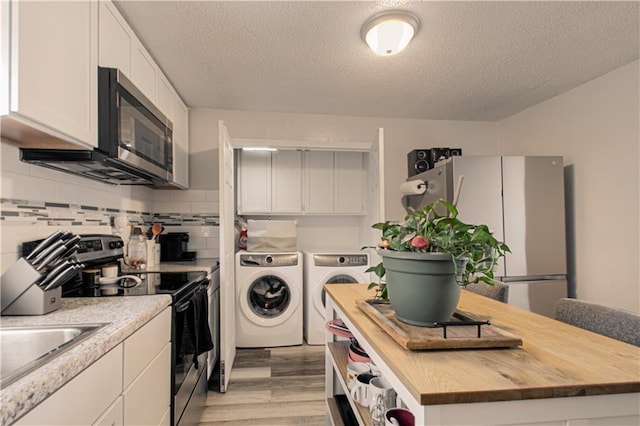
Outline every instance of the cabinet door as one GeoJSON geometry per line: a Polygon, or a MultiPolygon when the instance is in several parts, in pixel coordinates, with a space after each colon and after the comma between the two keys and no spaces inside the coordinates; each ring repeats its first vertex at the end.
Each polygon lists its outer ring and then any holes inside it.
{"type": "Polygon", "coordinates": [[[16,422],[17,425],[87,425],[95,422],[122,392],[122,371],[123,355],[122,344],[113,349],[16,422]]]}
{"type": "MultiPolygon", "coordinates": [[[[170,341],[171,319],[171,308],[166,308],[158,315],[143,327],[138,330],[124,342],[124,354],[125,360],[123,377],[124,377],[123,387],[128,387],[137,376],[148,366],[151,361],[164,347],[166,342],[170,341]]],[[[170,363],[167,367],[167,377],[170,373],[170,363]]]]}
{"type": "Polygon", "coordinates": [[[334,175],[333,171],[334,165],[334,157],[333,152],[327,151],[305,151],[305,204],[304,208],[306,213],[333,213],[334,207],[334,198],[333,194],[334,182],[334,175]]]}
{"type": "Polygon", "coordinates": [[[62,134],[71,141],[97,146],[97,75],[98,53],[98,4],[94,2],[39,2],[15,1],[11,4],[11,80],[10,111],[62,134]]]}
{"type": "MultiPolygon", "coordinates": [[[[170,407],[171,383],[171,343],[166,343],[161,352],[149,363],[141,374],[123,391],[124,401],[124,425],[153,425],[160,424],[167,407],[170,407]]],[[[125,365],[128,360],[125,358],[125,365]]]]}
{"type": "Polygon", "coordinates": [[[124,425],[123,410],[123,397],[119,396],[116,400],[100,417],[92,426],[120,426],[124,425]]]}
{"type": "Polygon", "coordinates": [[[131,46],[132,39],[126,22],[111,1],[100,1],[99,6],[99,65],[105,67],[116,68],[120,70],[128,77],[130,76],[131,46]]]}
{"type": "Polygon", "coordinates": [[[131,47],[131,74],[129,78],[132,82],[152,103],[157,104],[156,85],[156,65],[142,44],[134,37],[131,47]]]}
{"type": "MultiPolygon", "coordinates": [[[[156,89],[157,99],[156,105],[161,112],[174,124],[175,124],[175,94],[173,88],[166,77],[162,73],[158,71],[156,75],[157,77],[157,85],[156,89]]],[[[175,131],[175,125],[173,130],[175,131]]]]}
{"type": "Polygon", "coordinates": [[[363,213],[364,207],[364,186],[365,182],[364,161],[364,154],[360,152],[334,152],[334,213],[357,214],[363,213]]]}
{"type": "Polygon", "coordinates": [[[174,93],[174,119],[173,123],[174,127],[173,148],[173,175],[174,183],[185,189],[189,187],[189,111],[187,107],[182,101],[178,95],[174,93]]]}
{"type": "Polygon", "coordinates": [[[241,151],[239,164],[240,178],[240,186],[239,190],[240,196],[239,213],[269,213],[271,210],[271,152],[257,151],[241,151]]]}
{"type": "Polygon", "coordinates": [[[271,211],[275,213],[300,213],[302,208],[302,155],[301,151],[293,150],[282,150],[272,153],[272,169],[272,200],[271,211]]]}

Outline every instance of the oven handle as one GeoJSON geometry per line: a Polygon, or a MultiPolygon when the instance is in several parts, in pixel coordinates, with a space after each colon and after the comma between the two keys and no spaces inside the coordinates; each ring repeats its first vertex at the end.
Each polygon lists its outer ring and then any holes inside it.
{"type": "Polygon", "coordinates": [[[188,300],[180,304],[176,305],[175,309],[176,313],[181,313],[185,311],[189,308],[191,304],[191,300],[188,300]]]}
{"type": "MultiPolygon", "coordinates": [[[[191,305],[191,301],[192,300],[188,299],[182,303],[176,304],[175,309],[176,313],[181,313],[187,310],[191,305]]],[[[191,294],[197,294],[198,292],[205,291],[208,289],[209,284],[209,280],[206,280],[201,283],[200,283],[199,287],[191,294]]]]}

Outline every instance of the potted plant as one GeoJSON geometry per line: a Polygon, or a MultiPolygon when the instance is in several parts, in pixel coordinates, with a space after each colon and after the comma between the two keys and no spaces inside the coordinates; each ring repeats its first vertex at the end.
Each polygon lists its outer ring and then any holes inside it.
{"type": "Polygon", "coordinates": [[[368,288],[376,288],[375,301],[389,301],[394,309],[399,320],[418,326],[432,326],[436,322],[449,321],[459,301],[460,288],[472,283],[482,282],[493,286],[493,268],[498,260],[511,250],[506,245],[495,238],[486,225],[467,224],[458,219],[458,211],[455,205],[440,199],[421,210],[411,210],[402,222],[385,221],[371,225],[382,232],[381,241],[378,245],[378,253],[382,259],[382,263],[367,269],[386,281],[372,282],[368,288]]]}

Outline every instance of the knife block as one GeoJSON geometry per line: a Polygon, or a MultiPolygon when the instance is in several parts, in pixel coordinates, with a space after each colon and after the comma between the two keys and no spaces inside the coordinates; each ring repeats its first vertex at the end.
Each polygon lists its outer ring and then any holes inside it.
{"type": "Polygon", "coordinates": [[[41,280],[42,275],[31,266],[24,258],[20,258],[16,263],[9,268],[2,276],[0,286],[1,315],[43,315],[56,310],[61,306],[61,297],[62,291],[61,287],[45,291],[36,284],[41,280]]]}

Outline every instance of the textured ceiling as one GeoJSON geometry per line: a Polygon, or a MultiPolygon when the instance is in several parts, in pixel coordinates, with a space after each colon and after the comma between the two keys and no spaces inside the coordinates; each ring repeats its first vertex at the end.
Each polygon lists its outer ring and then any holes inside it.
{"type": "Polygon", "coordinates": [[[466,120],[500,120],[639,58],[640,2],[544,1],[471,2],[341,1],[126,1],[115,3],[189,107],[379,117],[466,120]],[[394,8],[412,11],[420,18],[421,27],[416,37],[405,51],[393,57],[379,57],[372,53],[360,38],[360,26],[377,11],[394,8]]]}

